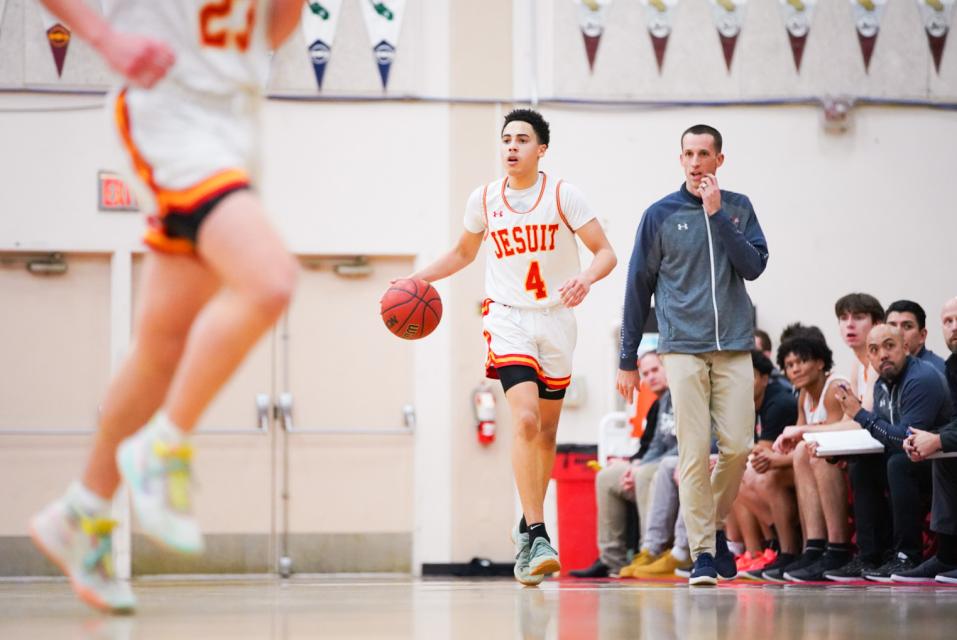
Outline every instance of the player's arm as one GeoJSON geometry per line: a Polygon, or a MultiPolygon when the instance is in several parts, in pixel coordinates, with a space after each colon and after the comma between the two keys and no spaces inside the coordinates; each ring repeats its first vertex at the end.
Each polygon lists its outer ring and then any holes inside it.
{"type": "Polygon", "coordinates": [[[590,290],[591,285],[605,277],[613,270],[617,263],[617,258],[598,220],[593,218],[575,232],[589,250],[594,254],[590,266],[574,277],[565,282],[559,289],[561,296],[562,303],[569,308],[576,306],[581,303],[590,290]]]}
{"type": "Polygon", "coordinates": [[[430,264],[408,277],[424,280],[431,283],[452,275],[469,265],[474,261],[481,246],[484,236],[483,232],[475,233],[465,230],[454,247],[448,252],[430,264]]]}
{"type": "Polygon", "coordinates": [[[272,49],[278,49],[279,47],[297,26],[300,19],[303,4],[301,0],[271,0],[269,9],[267,33],[268,43],[272,49]]]}
{"type": "Polygon", "coordinates": [[[68,25],[74,33],[91,44],[100,54],[111,68],[136,86],[151,87],[163,77],[176,60],[173,50],[163,42],[142,36],[115,32],[105,18],[94,11],[85,3],[73,0],[41,0],[47,9],[68,25]]]}

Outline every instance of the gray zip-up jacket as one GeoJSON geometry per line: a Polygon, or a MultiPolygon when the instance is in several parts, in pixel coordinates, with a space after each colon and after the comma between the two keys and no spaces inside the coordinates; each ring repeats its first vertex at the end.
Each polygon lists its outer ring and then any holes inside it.
{"type": "Polygon", "coordinates": [[[714,351],[750,351],[753,347],[753,308],[743,280],[754,280],[765,270],[769,254],[766,241],[749,199],[742,194],[721,190],[721,209],[708,218],[701,201],[682,184],[681,188],[650,206],[645,212],[639,225],[629,266],[620,343],[620,369],[629,371],[637,368],[637,350],[654,293],[659,334],[658,351],[662,353],[702,353],[714,351]]]}

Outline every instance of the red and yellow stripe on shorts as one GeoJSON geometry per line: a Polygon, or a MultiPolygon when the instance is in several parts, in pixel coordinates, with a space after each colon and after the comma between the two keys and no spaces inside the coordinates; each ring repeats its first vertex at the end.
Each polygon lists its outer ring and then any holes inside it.
{"type": "Polygon", "coordinates": [[[129,154],[138,177],[147,185],[153,193],[157,203],[158,210],[148,218],[148,228],[143,237],[144,243],[153,249],[167,253],[190,254],[195,252],[194,243],[188,239],[167,236],[164,221],[165,217],[172,213],[188,215],[206,201],[230,190],[249,185],[249,177],[245,171],[233,168],[220,171],[192,186],[185,189],[175,190],[163,189],[155,181],[152,168],[134,143],[126,98],[126,89],[122,89],[116,100],[114,118],[124,146],[129,154]]]}
{"type": "Polygon", "coordinates": [[[543,369],[535,358],[526,354],[512,354],[498,355],[494,353],[491,346],[492,336],[488,331],[482,331],[488,346],[486,365],[486,376],[492,378],[499,378],[496,368],[515,365],[531,367],[535,372],[537,377],[543,382],[547,389],[553,390],[566,389],[570,384],[571,376],[560,378],[553,378],[545,375],[543,369]]]}

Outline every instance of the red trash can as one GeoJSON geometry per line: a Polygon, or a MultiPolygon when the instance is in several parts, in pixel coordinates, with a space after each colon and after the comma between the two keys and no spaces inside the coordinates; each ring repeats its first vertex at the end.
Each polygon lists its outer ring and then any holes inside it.
{"type": "Polygon", "coordinates": [[[568,571],[590,566],[598,556],[597,537],[597,511],[595,491],[596,471],[589,467],[588,462],[597,462],[597,445],[559,444],[551,477],[556,481],[558,522],[559,554],[562,565],[561,575],[567,575],[568,571]]]}

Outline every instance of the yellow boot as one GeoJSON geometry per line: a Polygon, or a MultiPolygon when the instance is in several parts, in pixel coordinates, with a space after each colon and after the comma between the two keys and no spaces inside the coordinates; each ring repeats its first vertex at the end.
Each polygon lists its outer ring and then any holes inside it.
{"type": "Polygon", "coordinates": [[[675,569],[686,569],[692,566],[690,559],[685,562],[680,562],[673,556],[669,550],[659,556],[655,561],[642,566],[633,571],[631,577],[638,579],[654,578],[675,577],[675,569]]]}
{"type": "Polygon", "coordinates": [[[634,557],[633,561],[628,565],[622,568],[619,572],[619,578],[633,578],[635,571],[657,560],[659,556],[652,555],[648,549],[641,549],[640,553],[634,557]]]}

